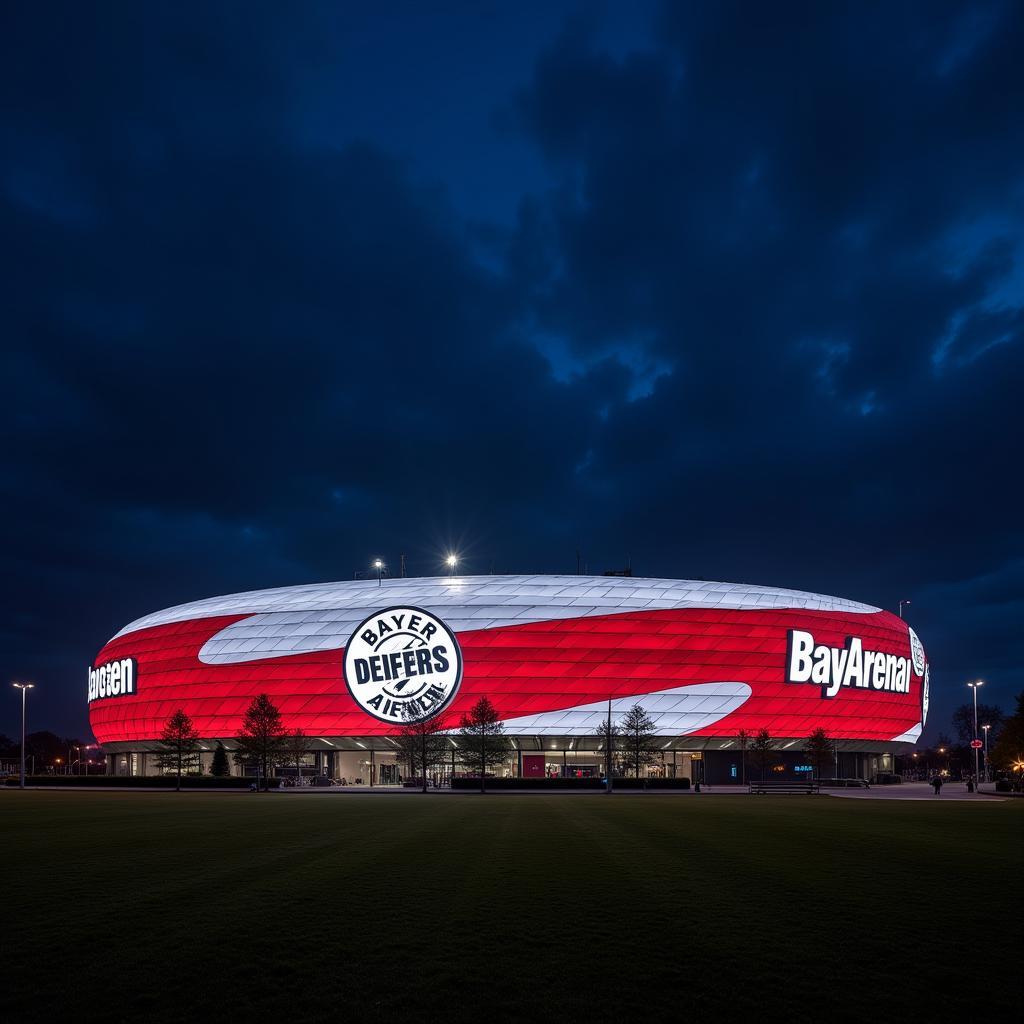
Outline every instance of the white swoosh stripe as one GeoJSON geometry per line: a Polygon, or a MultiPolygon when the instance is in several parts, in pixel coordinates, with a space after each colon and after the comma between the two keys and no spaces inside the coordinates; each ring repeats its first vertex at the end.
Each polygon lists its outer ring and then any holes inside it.
{"type": "Polygon", "coordinates": [[[923,724],[919,723],[898,736],[892,738],[891,742],[915,742],[920,738],[923,728],[923,724]]]}
{"type": "Polygon", "coordinates": [[[226,627],[209,640],[200,651],[199,660],[210,665],[237,664],[273,657],[344,648],[358,623],[377,610],[398,605],[420,606],[443,619],[455,632],[506,627],[556,619],[687,608],[744,610],[803,609],[861,614],[878,612],[872,606],[811,593],[747,585],[672,580],[563,576],[490,576],[388,580],[382,586],[364,581],[286,588],[235,595],[182,605],[138,620],[119,632],[118,637],[146,627],[219,615],[246,615],[245,619],[226,627]]]}
{"type": "MultiPolygon", "coordinates": [[[[617,721],[635,704],[641,704],[655,724],[655,733],[660,736],[675,736],[694,732],[707,727],[722,719],[740,707],[751,695],[750,685],[738,682],[712,682],[686,685],[612,699],[611,706],[612,720],[617,721]]],[[[599,733],[607,719],[609,705],[607,700],[577,706],[561,710],[505,720],[505,732],[510,735],[554,735],[561,736],[586,735],[593,736],[599,733]]]]}

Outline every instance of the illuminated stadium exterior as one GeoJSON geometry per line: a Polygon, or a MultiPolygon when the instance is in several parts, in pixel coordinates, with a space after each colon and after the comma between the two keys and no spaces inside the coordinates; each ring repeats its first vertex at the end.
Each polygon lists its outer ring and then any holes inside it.
{"type": "Polygon", "coordinates": [[[179,707],[191,717],[202,738],[204,771],[218,739],[231,751],[252,697],[265,692],[281,711],[285,727],[309,735],[308,771],[357,784],[395,784],[402,778],[393,738],[403,718],[442,715],[450,728],[484,695],[497,707],[509,739],[509,760],[497,775],[598,775],[606,770],[597,737],[610,700],[613,719],[639,702],[654,720],[660,751],[651,775],[736,782],[740,757],[736,734],[767,728],[777,743],[779,778],[803,772],[802,741],[822,726],[837,744],[836,775],[867,777],[892,769],[893,757],[919,738],[927,712],[929,674],[923,646],[908,625],[890,612],[847,600],[767,587],[697,581],[575,576],[484,576],[355,581],[274,589],[202,600],[149,615],[126,626],[102,648],[89,671],[90,724],[115,773],[155,774],[161,729],[179,707]]]}

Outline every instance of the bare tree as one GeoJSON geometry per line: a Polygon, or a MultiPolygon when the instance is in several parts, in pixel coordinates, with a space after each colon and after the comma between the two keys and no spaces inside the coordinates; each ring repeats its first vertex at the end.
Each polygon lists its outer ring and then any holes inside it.
{"type": "Polygon", "coordinates": [[[458,738],[458,755],[461,762],[479,772],[481,793],[486,792],[486,776],[488,769],[504,762],[509,757],[509,746],[504,734],[504,726],[497,711],[487,697],[481,697],[468,713],[463,715],[460,721],[460,730],[458,738]]]}
{"type": "Polygon", "coordinates": [[[612,720],[611,701],[609,699],[607,714],[598,732],[597,742],[598,750],[604,752],[606,764],[606,790],[609,794],[613,792],[613,778],[615,758],[618,745],[619,725],[612,720]]]}
{"type": "Polygon", "coordinates": [[[393,739],[399,748],[401,758],[409,764],[411,777],[420,777],[423,793],[427,792],[429,775],[432,770],[445,762],[452,742],[446,732],[446,724],[442,715],[416,720],[412,717],[419,712],[418,708],[408,705],[403,710],[406,720],[393,739]]]}
{"type": "Polygon", "coordinates": [[[822,728],[817,728],[808,736],[804,746],[804,753],[813,769],[815,778],[820,778],[824,769],[836,761],[836,745],[822,728]]]}
{"type": "Polygon", "coordinates": [[[741,754],[741,784],[746,785],[746,773],[747,753],[751,739],[750,733],[745,729],[740,729],[737,735],[737,740],[741,754]]]}
{"type": "Polygon", "coordinates": [[[1002,729],[990,756],[990,763],[998,769],[1011,774],[1014,788],[1019,791],[1024,777],[1024,692],[1017,695],[1015,713],[1004,721],[1002,729]]]}
{"type": "Polygon", "coordinates": [[[309,749],[309,739],[306,733],[301,729],[296,729],[285,737],[282,749],[289,765],[294,765],[296,770],[296,786],[301,785],[302,777],[302,761],[309,749]]]}
{"type": "Polygon", "coordinates": [[[198,754],[198,733],[193,724],[192,720],[180,707],[166,723],[160,738],[166,749],[158,755],[157,763],[163,769],[172,768],[176,774],[176,791],[180,791],[182,773],[190,768],[194,767],[198,754]]]}
{"type": "Polygon", "coordinates": [[[244,716],[242,729],[236,740],[238,748],[234,755],[238,762],[255,761],[266,785],[270,769],[280,759],[285,742],[285,732],[280,712],[266,693],[262,693],[253,699],[244,716]]]}
{"type": "MultiPolygon", "coordinates": [[[[951,720],[961,746],[966,746],[975,738],[974,731],[975,716],[973,703],[964,703],[953,712],[951,720]]],[[[987,724],[991,725],[990,742],[995,742],[998,737],[999,730],[1004,720],[1004,714],[1000,707],[983,703],[979,703],[977,707],[977,720],[979,724],[987,724]]]]}
{"type": "Polygon", "coordinates": [[[633,772],[634,776],[639,779],[643,768],[657,759],[657,747],[655,733],[655,723],[640,704],[635,704],[619,722],[619,746],[622,752],[624,761],[633,772]]]}
{"type": "Polygon", "coordinates": [[[751,754],[755,767],[759,769],[761,782],[764,781],[766,771],[774,762],[776,756],[776,742],[771,736],[768,728],[762,728],[756,734],[751,745],[751,754]]]}
{"type": "Polygon", "coordinates": [[[819,727],[812,732],[806,741],[803,750],[814,771],[814,777],[820,780],[824,768],[835,763],[835,745],[824,728],[819,727]]]}

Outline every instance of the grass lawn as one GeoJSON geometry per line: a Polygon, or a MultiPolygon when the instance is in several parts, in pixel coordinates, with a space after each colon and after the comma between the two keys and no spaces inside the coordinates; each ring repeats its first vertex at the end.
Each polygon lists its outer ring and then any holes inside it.
{"type": "Polygon", "coordinates": [[[1022,801],[941,804],[799,797],[534,795],[393,795],[5,792],[0,792],[4,869],[2,944],[4,1020],[205,1020],[216,1014],[227,1019],[335,1020],[631,1019],[750,1015],[755,1019],[953,1019],[956,1014],[1011,1020],[1021,1006],[1022,801]]]}

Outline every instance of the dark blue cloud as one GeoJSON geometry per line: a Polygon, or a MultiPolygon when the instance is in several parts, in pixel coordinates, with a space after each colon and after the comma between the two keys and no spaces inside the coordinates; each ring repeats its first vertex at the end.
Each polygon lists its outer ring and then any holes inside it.
{"type": "Polygon", "coordinates": [[[8,676],[37,678],[37,715],[60,728],[82,728],[81,677],[91,654],[129,618],[177,601],[229,590],[346,577],[379,554],[426,573],[456,544],[471,571],[574,569],[576,548],[593,571],[631,560],[639,573],[747,580],[823,590],[893,607],[904,596],[935,663],[938,715],[949,711],[966,676],[983,676],[1004,705],[1022,681],[1016,638],[1023,553],[1018,475],[1022,373],[1024,150],[1020,132],[1024,22],[1019,4],[739,5],[573,11],[553,4],[424,15],[417,6],[358,12],[329,5],[166,8],[11,7],[0,35],[0,218],[11,259],[4,278],[3,527],[9,550],[1,634],[8,676]]]}

